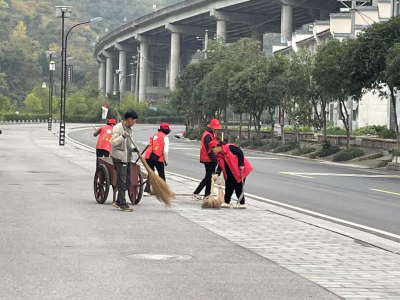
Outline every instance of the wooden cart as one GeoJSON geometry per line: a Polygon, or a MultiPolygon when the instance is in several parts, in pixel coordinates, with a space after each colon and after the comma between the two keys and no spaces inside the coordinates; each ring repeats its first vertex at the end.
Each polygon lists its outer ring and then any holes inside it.
{"type": "MultiPolygon", "coordinates": [[[[97,167],[94,178],[94,194],[96,201],[100,204],[104,204],[107,199],[110,185],[112,186],[113,190],[113,202],[117,201],[116,200],[117,190],[117,174],[112,161],[111,157],[97,157],[97,167]]],[[[131,203],[135,205],[139,203],[142,197],[143,193],[143,187],[148,180],[144,181],[140,170],[140,166],[135,162],[130,164],[131,172],[131,181],[128,188],[128,193],[131,203]]]]}

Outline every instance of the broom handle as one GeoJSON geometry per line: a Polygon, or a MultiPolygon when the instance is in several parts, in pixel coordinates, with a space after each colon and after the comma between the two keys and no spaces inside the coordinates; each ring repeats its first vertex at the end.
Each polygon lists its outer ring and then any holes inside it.
{"type": "Polygon", "coordinates": [[[97,131],[97,128],[93,125],[94,130],[97,131]]]}
{"type": "Polygon", "coordinates": [[[211,190],[210,197],[213,197],[214,193],[214,184],[213,175],[211,178],[211,190]]]}

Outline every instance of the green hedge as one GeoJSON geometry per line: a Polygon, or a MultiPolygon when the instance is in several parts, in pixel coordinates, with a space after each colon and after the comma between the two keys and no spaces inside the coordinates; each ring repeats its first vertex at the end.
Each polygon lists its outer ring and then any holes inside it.
{"type": "Polygon", "coordinates": [[[19,121],[26,120],[39,120],[37,119],[43,120],[47,120],[48,118],[48,114],[20,114],[16,115],[15,113],[13,114],[7,114],[3,115],[3,120],[6,121],[16,121],[21,120],[19,121]]]}
{"type": "Polygon", "coordinates": [[[344,150],[337,153],[332,157],[332,161],[338,162],[339,161],[347,161],[357,157],[360,157],[364,155],[364,151],[358,148],[352,148],[350,149],[344,150]]]}
{"type": "Polygon", "coordinates": [[[335,146],[329,146],[331,147],[323,148],[313,153],[309,156],[311,159],[315,159],[317,157],[324,157],[332,155],[340,151],[340,148],[335,146]]]}

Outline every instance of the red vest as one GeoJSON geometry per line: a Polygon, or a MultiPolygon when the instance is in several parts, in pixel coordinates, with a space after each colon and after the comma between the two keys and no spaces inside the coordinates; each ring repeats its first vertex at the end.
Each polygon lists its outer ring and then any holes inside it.
{"type": "MultiPolygon", "coordinates": [[[[226,145],[222,145],[222,152],[218,153],[217,156],[217,161],[224,174],[224,178],[226,181],[227,177],[225,167],[225,160],[232,173],[238,183],[241,182],[241,172],[238,165],[238,157],[230,151],[229,146],[234,144],[224,144],[226,145]]],[[[244,160],[244,164],[243,179],[247,177],[253,169],[251,165],[245,157],[244,160]]]]}
{"type": "Polygon", "coordinates": [[[206,130],[203,134],[202,138],[201,139],[200,157],[200,162],[204,163],[207,162],[212,162],[212,161],[206,151],[205,145],[204,144],[204,140],[207,135],[211,136],[212,140],[216,140],[215,135],[206,130]]]}
{"type": "Polygon", "coordinates": [[[101,149],[106,150],[109,152],[111,152],[111,146],[110,142],[112,134],[112,126],[108,125],[106,125],[101,127],[101,131],[96,145],[96,149],[101,149]]]}
{"type": "Polygon", "coordinates": [[[160,131],[154,135],[150,138],[150,142],[145,154],[145,159],[149,159],[151,154],[152,153],[153,153],[159,157],[158,161],[160,162],[164,162],[165,160],[163,153],[164,155],[164,137],[167,135],[161,131],[160,131]]]}

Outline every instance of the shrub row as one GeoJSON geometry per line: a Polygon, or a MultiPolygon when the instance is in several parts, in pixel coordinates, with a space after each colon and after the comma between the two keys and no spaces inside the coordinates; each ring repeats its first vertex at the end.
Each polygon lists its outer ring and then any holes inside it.
{"type": "Polygon", "coordinates": [[[323,148],[315,152],[311,153],[309,157],[312,159],[314,159],[318,157],[324,157],[332,155],[340,151],[340,148],[336,146],[331,146],[329,147],[323,148]]]}
{"type": "Polygon", "coordinates": [[[364,155],[364,151],[358,148],[353,148],[345,150],[344,150],[337,153],[332,157],[332,161],[336,162],[341,161],[347,161],[353,159],[357,157],[360,157],[364,155]]]}

